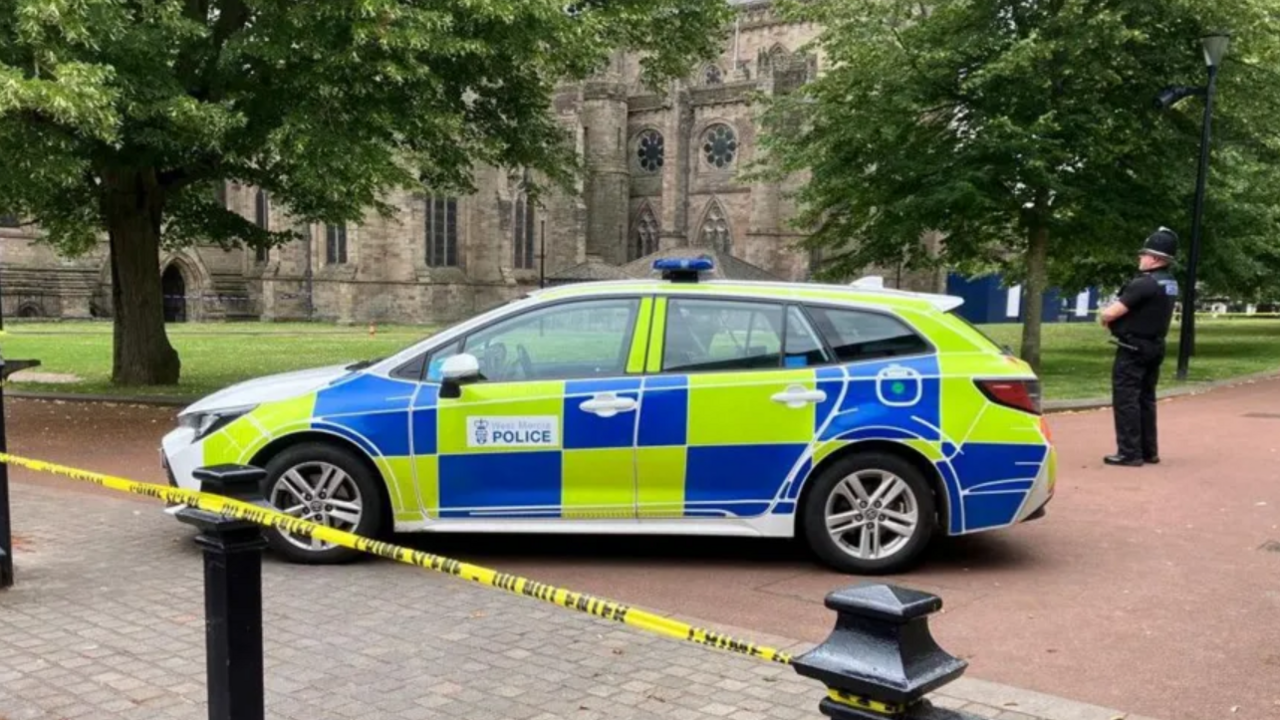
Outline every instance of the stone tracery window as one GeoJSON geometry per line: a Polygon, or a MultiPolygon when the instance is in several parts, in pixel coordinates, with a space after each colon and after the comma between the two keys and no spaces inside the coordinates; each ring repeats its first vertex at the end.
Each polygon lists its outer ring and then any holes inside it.
{"type": "Polygon", "coordinates": [[[738,141],[734,132],[727,124],[716,124],[708,128],[704,134],[702,148],[706,162],[716,169],[724,169],[732,165],[738,154],[738,141]]]}
{"type": "Polygon", "coordinates": [[[733,244],[731,231],[729,226],[728,219],[723,207],[718,200],[712,200],[706,213],[700,230],[698,245],[705,247],[709,247],[723,253],[731,253],[733,244]]]}
{"type": "Polygon", "coordinates": [[[428,196],[425,201],[425,218],[426,261],[427,267],[453,267],[458,265],[458,225],[457,220],[458,208],[457,199],[450,197],[428,196]]]}
{"type": "Polygon", "coordinates": [[[258,189],[255,195],[255,223],[262,229],[269,229],[269,203],[267,194],[264,190],[258,189]]]}
{"type": "Polygon", "coordinates": [[[655,252],[659,249],[659,236],[660,228],[656,217],[650,205],[645,205],[638,218],[635,229],[632,253],[633,259],[646,256],[655,252]]]}
{"type": "MultiPolygon", "coordinates": [[[[264,230],[269,230],[270,221],[268,196],[264,190],[258,189],[255,195],[255,223],[264,230]]],[[[268,249],[264,247],[259,247],[255,249],[255,262],[260,264],[266,262],[268,258],[268,249]]]]}
{"type": "Polygon", "coordinates": [[[662,134],[654,130],[647,130],[640,136],[637,148],[637,158],[640,169],[647,173],[656,173],[663,167],[665,160],[665,142],[662,134]]]}
{"type": "Polygon", "coordinates": [[[519,269],[534,269],[537,257],[535,251],[535,208],[527,194],[521,193],[517,198],[514,211],[513,240],[515,267],[519,269]]]}
{"type": "Polygon", "coordinates": [[[711,86],[715,86],[722,85],[724,81],[723,72],[717,65],[712,64],[705,67],[702,79],[704,85],[711,86]]]}
{"type": "Polygon", "coordinates": [[[346,223],[326,225],[326,240],[325,244],[326,258],[326,265],[339,265],[348,263],[347,241],[348,243],[347,228],[346,223]]]}

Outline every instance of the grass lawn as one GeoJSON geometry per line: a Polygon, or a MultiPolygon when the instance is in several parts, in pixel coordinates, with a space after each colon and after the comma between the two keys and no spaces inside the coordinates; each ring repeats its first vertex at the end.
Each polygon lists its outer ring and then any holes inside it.
{"type": "MultiPolygon", "coordinates": [[[[1109,397],[1111,367],[1116,347],[1107,343],[1107,333],[1094,323],[1055,323],[1043,325],[1041,374],[1046,399],[1051,400],[1109,397]]],[[[1197,318],[1197,353],[1191,359],[1188,384],[1208,382],[1273,370],[1280,370],[1280,320],[1212,320],[1197,318]]],[[[1018,351],[1021,343],[1021,324],[999,324],[980,327],[994,340],[1018,351]]],[[[1166,359],[1162,372],[1161,389],[1178,386],[1174,379],[1178,347],[1178,325],[1171,329],[1166,359]]]]}
{"type": "MultiPolygon", "coordinates": [[[[183,361],[182,384],[128,392],[137,395],[198,397],[239,381],[277,372],[383,357],[402,349],[429,335],[433,329],[413,326],[380,326],[372,338],[366,326],[342,327],[326,324],[171,324],[169,334],[183,361]]],[[[81,380],[71,384],[13,383],[19,389],[95,394],[123,394],[109,383],[112,341],[110,323],[11,323],[0,342],[4,358],[42,360],[41,372],[75,375],[81,380]]],[[[1105,332],[1095,324],[1045,324],[1043,377],[1047,399],[1107,397],[1114,346],[1107,344],[1105,332]]],[[[1199,354],[1192,359],[1191,382],[1206,382],[1280,368],[1280,320],[1200,320],[1199,354]]],[[[1019,325],[990,325],[981,328],[996,341],[1018,349],[1021,329],[1019,325]]],[[[1170,345],[1162,387],[1172,387],[1177,342],[1170,345]]]]}
{"type": "Polygon", "coordinates": [[[378,326],[376,336],[371,337],[366,326],[345,327],[311,324],[175,324],[168,327],[169,336],[183,363],[181,384],[125,391],[110,384],[112,356],[112,327],[110,323],[5,323],[6,334],[0,340],[3,357],[11,359],[39,359],[43,364],[35,371],[75,375],[82,380],[74,384],[12,383],[18,389],[77,393],[199,397],[240,381],[272,373],[385,357],[411,345],[432,333],[430,328],[406,326],[378,326]]]}

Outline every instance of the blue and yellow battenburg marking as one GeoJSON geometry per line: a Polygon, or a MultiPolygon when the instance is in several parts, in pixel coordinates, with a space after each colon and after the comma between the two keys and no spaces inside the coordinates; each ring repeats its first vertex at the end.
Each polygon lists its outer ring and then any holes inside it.
{"type": "Polygon", "coordinates": [[[343,436],[374,458],[389,488],[397,519],[446,518],[750,518],[770,514],[792,515],[806,481],[828,455],[855,442],[875,440],[901,442],[929,453],[948,487],[953,533],[1007,525],[1020,508],[1049,452],[1042,440],[1028,436],[1022,443],[962,442],[942,437],[942,383],[936,358],[926,357],[838,367],[693,376],[671,375],[593,381],[545,382],[469,387],[463,399],[441,406],[437,387],[357,374],[316,392],[307,428],[343,436]],[[826,397],[815,405],[796,407],[760,400],[781,386],[818,390],[826,397]],[[578,406],[603,394],[635,403],[634,409],[603,418],[578,406]],[[517,447],[487,440],[504,418],[515,418],[517,447]],[[760,411],[743,414],[736,409],[746,404],[760,411]]]}
{"type": "Polygon", "coordinates": [[[264,405],[205,440],[204,465],[250,461],[274,438],[309,429],[348,439],[372,459],[387,484],[396,521],[409,523],[441,519],[618,519],[651,518],[745,519],[795,515],[806,483],[839,451],[861,442],[886,441],[909,447],[935,466],[944,485],[949,531],[954,535],[1013,523],[1047,462],[1052,475],[1052,452],[1036,417],[988,402],[971,379],[991,367],[991,355],[946,353],[813,368],[790,363],[782,369],[694,374],[657,374],[654,359],[662,353],[665,298],[642,301],[627,378],[575,381],[539,381],[469,385],[460,399],[441,401],[437,383],[417,383],[354,372],[307,396],[264,405]],[[791,403],[777,397],[783,389],[819,400],[791,403]],[[617,412],[598,412],[600,401],[617,407],[617,412]]]}

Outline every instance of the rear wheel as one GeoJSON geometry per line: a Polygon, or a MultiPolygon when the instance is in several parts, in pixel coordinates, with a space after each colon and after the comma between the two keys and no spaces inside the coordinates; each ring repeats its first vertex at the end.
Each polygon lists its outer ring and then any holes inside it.
{"type": "MultiPolygon", "coordinates": [[[[382,527],[382,505],[376,479],[365,463],[345,449],[318,443],[305,443],[286,449],[267,464],[263,492],[269,503],[283,513],[323,525],[365,536],[375,536],[382,527]]],[[[355,550],[278,530],[268,530],[266,536],[273,549],[292,562],[308,564],[333,564],[351,561],[360,555],[355,550]]]]}
{"type": "Polygon", "coordinates": [[[833,464],[820,475],[806,498],[804,509],[804,530],[809,546],[824,562],[841,571],[858,574],[896,573],[912,564],[929,543],[936,525],[935,499],[927,481],[916,467],[902,458],[885,452],[849,456],[833,464]]]}

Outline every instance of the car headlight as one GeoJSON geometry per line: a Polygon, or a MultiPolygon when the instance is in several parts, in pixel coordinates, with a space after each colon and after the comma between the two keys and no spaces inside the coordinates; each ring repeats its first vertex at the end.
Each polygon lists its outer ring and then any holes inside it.
{"type": "Polygon", "coordinates": [[[255,409],[257,405],[250,405],[213,411],[192,413],[179,416],[178,420],[181,427],[189,428],[194,431],[195,440],[200,440],[217,431],[255,409]]]}

